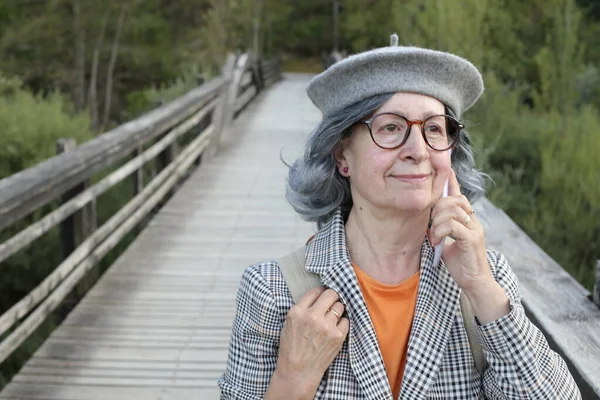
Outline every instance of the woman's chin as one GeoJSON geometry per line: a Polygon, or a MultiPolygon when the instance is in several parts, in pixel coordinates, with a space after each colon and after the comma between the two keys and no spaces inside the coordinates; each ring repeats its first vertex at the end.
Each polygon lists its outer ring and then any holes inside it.
{"type": "Polygon", "coordinates": [[[413,203],[406,203],[401,205],[397,205],[396,208],[400,213],[405,214],[419,214],[425,212],[430,212],[432,205],[428,202],[417,202],[413,203]]]}

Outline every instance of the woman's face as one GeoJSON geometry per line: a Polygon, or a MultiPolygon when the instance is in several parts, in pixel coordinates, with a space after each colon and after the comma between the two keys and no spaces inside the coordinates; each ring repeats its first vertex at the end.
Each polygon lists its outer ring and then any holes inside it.
{"type": "MultiPolygon", "coordinates": [[[[443,187],[451,168],[449,151],[438,152],[432,149],[425,142],[418,125],[413,125],[407,141],[399,148],[391,150],[378,147],[373,141],[365,124],[357,124],[349,138],[345,139],[335,155],[339,172],[344,176],[349,176],[354,206],[366,207],[395,212],[418,212],[430,209],[442,195],[443,187]],[[346,173],[343,168],[349,168],[346,173]]],[[[445,114],[445,107],[439,100],[424,95],[409,93],[397,93],[372,114],[389,112],[400,114],[410,120],[423,120],[430,115],[445,114]]]]}

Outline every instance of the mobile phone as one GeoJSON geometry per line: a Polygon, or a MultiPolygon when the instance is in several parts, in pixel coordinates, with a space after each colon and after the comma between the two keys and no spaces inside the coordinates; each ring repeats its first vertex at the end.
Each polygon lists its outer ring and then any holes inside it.
{"type": "MultiPolygon", "coordinates": [[[[435,246],[434,253],[434,266],[436,266],[437,267],[441,259],[441,257],[445,241],[445,237],[443,237],[439,244],[435,246]]],[[[443,191],[442,198],[444,198],[448,196],[448,178],[445,183],[443,191]]],[[[451,158],[451,149],[447,151],[449,151],[450,156],[451,158]]]]}

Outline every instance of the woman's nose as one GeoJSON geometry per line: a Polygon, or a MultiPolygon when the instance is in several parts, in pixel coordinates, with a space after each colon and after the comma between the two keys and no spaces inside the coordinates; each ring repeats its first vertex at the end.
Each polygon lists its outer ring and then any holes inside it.
{"type": "Polygon", "coordinates": [[[421,132],[421,127],[417,124],[413,124],[410,128],[409,134],[407,140],[401,148],[402,150],[400,156],[404,158],[412,158],[416,161],[421,161],[426,158],[428,154],[427,145],[425,141],[421,132]]]}

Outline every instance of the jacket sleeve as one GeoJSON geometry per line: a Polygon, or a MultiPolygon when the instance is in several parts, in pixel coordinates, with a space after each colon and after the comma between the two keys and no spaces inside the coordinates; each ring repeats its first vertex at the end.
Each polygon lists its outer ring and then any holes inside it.
{"type": "Polygon", "coordinates": [[[541,332],[527,317],[521,302],[518,280],[503,254],[493,251],[488,251],[488,259],[496,280],[504,290],[509,299],[511,310],[509,314],[488,324],[478,326],[483,350],[489,366],[484,375],[484,387],[487,398],[492,399],[581,399],[581,394],[563,359],[556,353],[550,349],[547,340],[541,332]]]}
{"type": "Polygon", "coordinates": [[[243,275],[236,299],[236,315],[234,319],[230,341],[226,370],[218,381],[221,392],[220,400],[255,400],[262,399],[268,387],[277,362],[279,338],[282,327],[282,321],[273,295],[265,279],[258,268],[254,266],[247,269],[243,275]]]}

